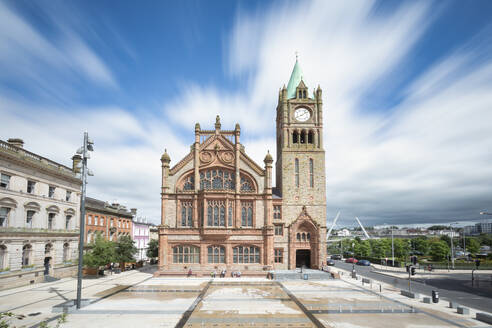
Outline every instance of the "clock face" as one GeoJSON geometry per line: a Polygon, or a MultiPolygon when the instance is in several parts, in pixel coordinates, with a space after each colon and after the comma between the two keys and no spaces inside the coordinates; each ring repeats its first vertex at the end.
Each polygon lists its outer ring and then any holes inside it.
{"type": "Polygon", "coordinates": [[[307,121],[310,117],[310,111],[306,108],[299,108],[295,110],[294,115],[295,119],[302,122],[307,121]]]}

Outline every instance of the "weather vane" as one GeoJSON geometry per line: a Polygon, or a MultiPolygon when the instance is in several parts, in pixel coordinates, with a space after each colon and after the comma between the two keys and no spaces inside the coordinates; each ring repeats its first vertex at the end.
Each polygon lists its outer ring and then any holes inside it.
{"type": "Polygon", "coordinates": [[[296,61],[298,60],[298,51],[295,51],[296,61]]]}

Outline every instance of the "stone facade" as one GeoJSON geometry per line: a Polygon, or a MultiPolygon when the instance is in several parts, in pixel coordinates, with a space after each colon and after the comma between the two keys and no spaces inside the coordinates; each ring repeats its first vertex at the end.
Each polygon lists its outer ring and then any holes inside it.
{"type": "Polygon", "coordinates": [[[240,142],[240,127],[237,123],[234,130],[222,130],[220,120],[217,116],[214,130],[202,130],[198,122],[195,127],[195,141],[187,155],[171,168],[169,155],[165,152],[162,157],[161,224],[159,228],[159,269],[161,274],[186,271],[190,268],[195,272],[206,274],[213,270],[225,269],[229,271],[256,272],[273,269],[291,269],[303,265],[313,268],[321,267],[326,258],[326,201],[325,178],[325,154],[322,143],[322,111],[321,90],[318,86],[313,98],[307,97],[307,89],[301,76],[298,81],[291,82],[299,75],[297,62],[289,86],[295,82],[293,97],[288,97],[286,87],[280,90],[277,112],[277,136],[276,189],[272,185],[272,155],[266,154],[263,167],[257,164],[247,156],[244,147],[240,142]]]}
{"type": "Polygon", "coordinates": [[[86,244],[94,241],[98,233],[107,240],[115,241],[122,236],[132,236],[133,217],[136,216],[136,209],[127,210],[125,206],[115,203],[111,204],[103,201],[88,197],[86,197],[85,210],[86,208],[85,231],[85,242],[86,244]]]}
{"type": "Polygon", "coordinates": [[[1,176],[0,195],[0,288],[19,286],[43,279],[46,267],[50,276],[61,277],[75,273],[78,254],[80,195],[81,180],[76,176],[73,169],[57,163],[28,151],[23,148],[23,142],[19,139],[9,139],[9,142],[0,141],[0,172],[1,176]]]}

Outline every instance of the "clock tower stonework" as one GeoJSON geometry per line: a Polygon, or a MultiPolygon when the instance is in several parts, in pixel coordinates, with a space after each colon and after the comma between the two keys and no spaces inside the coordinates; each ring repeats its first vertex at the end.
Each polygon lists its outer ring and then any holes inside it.
{"type": "Polygon", "coordinates": [[[277,151],[276,174],[276,191],[282,199],[282,219],[288,231],[288,269],[304,265],[313,268],[320,268],[326,261],[326,199],[325,154],[323,143],[322,91],[320,87],[310,94],[302,73],[297,59],[287,87],[283,87],[280,91],[276,113],[276,133],[277,151]]]}

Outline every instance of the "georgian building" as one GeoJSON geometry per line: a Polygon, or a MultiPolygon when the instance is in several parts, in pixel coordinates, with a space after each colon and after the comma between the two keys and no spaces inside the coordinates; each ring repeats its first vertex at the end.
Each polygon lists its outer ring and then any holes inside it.
{"type": "Polygon", "coordinates": [[[151,231],[150,231],[153,226],[153,224],[147,222],[147,219],[143,218],[134,218],[133,223],[133,229],[132,238],[138,251],[136,255],[136,261],[144,261],[148,260],[147,254],[148,244],[150,240],[151,231]]]}
{"type": "MultiPolygon", "coordinates": [[[[49,267],[49,275],[57,277],[69,276],[76,272],[76,261],[78,257],[79,217],[80,204],[79,206],[81,181],[75,174],[74,169],[55,162],[24,149],[22,139],[9,139],[7,143],[0,140],[0,288],[11,287],[27,284],[43,279],[45,269],[49,267]]],[[[74,165],[79,157],[74,155],[74,165]]]]}
{"type": "Polygon", "coordinates": [[[133,217],[136,216],[137,209],[133,208],[129,211],[126,207],[117,203],[111,203],[88,197],[86,197],[85,210],[86,210],[85,233],[85,243],[87,244],[93,242],[99,233],[105,240],[116,241],[122,236],[132,236],[133,217]]]}
{"type": "Polygon", "coordinates": [[[322,92],[319,86],[310,96],[299,66],[296,61],[288,86],[280,89],[276,111],[277,160],[275,164],[276,187],[272,187],[273,159],[268,152],[262,165],[256,163],[248,156],[245,147],[240,143],[241,130],[238,123],[233,130],[223,130],[218,116],[213,130],[202,130],[200,124],[195,124],[195,139],[188,154],[171,167],[169,155],[165,152],[162,156],[161,224],[159,228],[159,269],[161,274],[179,272],[191,268],[197,273],[206,274],[213,270],[225,268],[229,271],[256,272],[273,269],[291,269],[301,266],[320,268],[326,257],[326,215],[325,156],[322,137],[322,92]]]}

